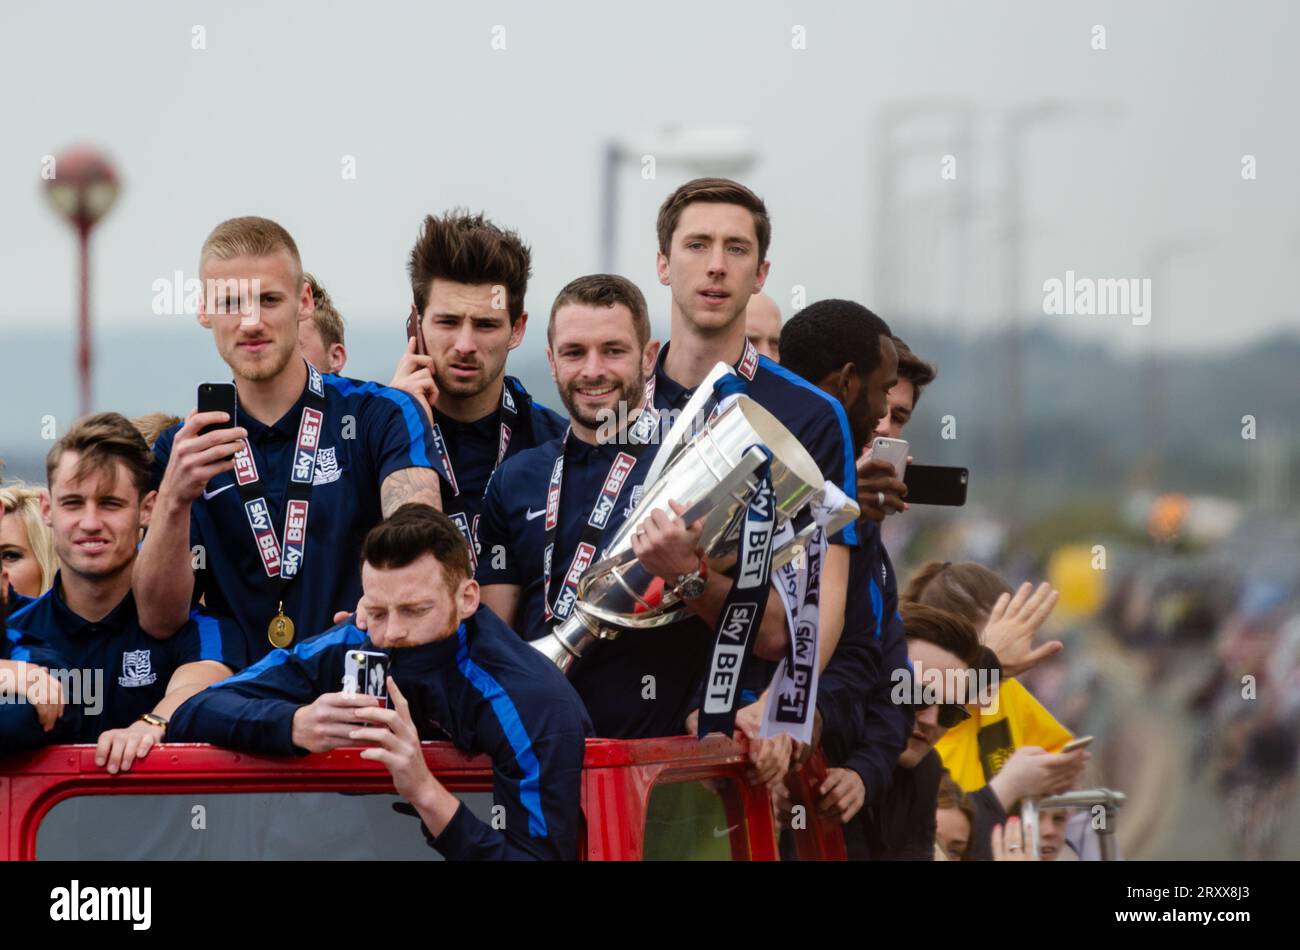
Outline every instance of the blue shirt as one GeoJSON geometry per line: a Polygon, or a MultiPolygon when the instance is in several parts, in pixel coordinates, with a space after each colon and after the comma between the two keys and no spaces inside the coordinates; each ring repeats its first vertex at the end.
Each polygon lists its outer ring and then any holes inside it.
{"type": "MultiPolygon", "coordinates": [[[[407,702],[421,740],[449,739],[468,754],[487,754],[492,758],[495,802],[505,808],[505,827],[499,832],[476,818],[462,803],[440,836],[425,835],[444,856],[451,860],[576,859],[578,850],[582,766],[590,723],[577,696],[556,667],[521,640],[486,607],[482,607],[447,640],[388,651],[390,672],[407,702]]],[[[177,741],[204,741],[262,754],[285,755],[304,752],[292,743],[292,721],[296,709],[340,688],[348,649],[376,650],[365,633],[346,622],[289,650],[276,650],[251,667],[189,699],[174,715],[168,737],[177,741]]]]}
{"type": "MultiPolygon", "coordinates": [[[[396,471],[413,467],[432,467],[433,441],[427,417],[409,394],[382,385],[324,374],[325,413],[313,475],[302,568],[285,590],[284,611],[294,623],[298,640],[329,628],[337,611],[354,611],[361,594],[359,557],[364,534],[382,519],[380,491],[383,480],[396,471]]],[[[195,601],[201,596],[208,611],[234,618],[247,638],[250,659],[257,659],[271,650],[266,630],[278,607],[276,582],[268,576],[255,543],[233,471],[214,477],[191,507],[191,545],[202,545],[201,562],[196,565],[195,601]]],[[[308,395],[306,386],[298,402],[280,419],[270,426],[242,413],[236,422],[245,428],[277,538],[284,544],[285,500],[296,449],[299,420],[308,395]]],[[[161,481],[179,425],[161,434],[154,447],[156,484],[161,481]]]]}
{"type": "MultiPolygon", "coordinates": [[[[0,755],[29,751],[57,740],[58,733],[47,733],[42,729],[34,706],[24,702],[0,702],[0,755]]],[[[6,619],[0,625],[0,660],[12,660],[30,663],[55,670],[66,668],[68,664],[51,651],[38,647],[18,647],[17,642],[22,635],[19,631],[13,630],[11,638],[6,619]]],[[[7,607],[10,614],[16,613],[32,603],[34,599],[17,593],[9,586],[7,607]]]]}
{"type": "Polygon", "coordinates": [[[87,705],[93,697],[83,696],[80,705],[70,705],[50,741],[73,742],[95,742],[102,731],[130,726],[144,713],[152,711],[163,697],[174,672],[186,664],[210,659],[238,671],[247,662],[243,635],[232,622],[194,610],[185,625],[168,640],[157,640],[140,627],[134,596],[130,593],[100,621],[89,621],[72,612],[59,595],[59,575],[50,591],[8,618],[6,635],[11,642],[10,659],[28,661],[60,669],[99,671],[102,676],[102,694],[96,698],[103,706],[97,713],[87,705]]]}
{"type": "Polygon", "coordinates": [[[500,453],[502,414],[500,406],[486,417],[470,423],[457,421],[434,408],[434,418],[452,466],[450,476],[439,451],[435,451],[432,462],[442,481],[443,510],[455,521],[472,545],[473,561],[482,553],[476,540],[485,490],[499,458],[504,461],[525,450],[562,436],[567,428],[567,421],[555,412],[535,402],[517,378],[506,376],[504,382],[506,394],[515,407],[515,423],[510,432],[504,456],[500,453]]]}

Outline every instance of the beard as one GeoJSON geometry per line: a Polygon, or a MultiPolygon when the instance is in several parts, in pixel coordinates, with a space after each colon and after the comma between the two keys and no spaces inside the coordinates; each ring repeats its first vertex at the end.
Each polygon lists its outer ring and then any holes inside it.
{"type": "Polygon", "coordinates": [[[612,401],[597,409],[592,409],[580,402],[577,394],[580,384],[575,380],[560,392],[561,399],[571,417],[585,427],[593,429],[615,429],[612,418],[619,428],[633,417],[644,402],[645,380],[643,375],[639,374],[634,378],[629,380],[602,380],[596,383],[583,383],[580,388],[601,388],[612,385],[613,390],[608,396],[612,401]]]}
{"type": "Polygon", "coordinates": [[[458,398],[468,398],[479,395],[498,381],[504,373],[505,363],[504,358],[499,365],[493,366],[490,362],[482,360],[476,361],[476,376],[467,380],[459,380],[444,370],[440,372],[436,367],[434,373],[439,392],[458,398]]]}
{"type": "Polygon", "coordinates": [[[275,340],[263,355],[251,359],[247,354],[241,355],[236,345],[232,343],[231,354],[226,360],[235,376],[251,382],[260,382],[276,378],[289,364],[291,359],[299,356],[296,338],[287,342],[275,340]]]}

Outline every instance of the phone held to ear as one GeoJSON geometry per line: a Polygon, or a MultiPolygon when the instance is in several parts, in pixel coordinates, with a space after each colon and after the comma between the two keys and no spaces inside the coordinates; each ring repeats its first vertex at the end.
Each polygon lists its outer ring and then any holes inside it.
{"type": "Polygon", "coordinates": [[[910,505],[915,504],[953,506],[963,506],[966,502],[969,473],[967,468],[912,464],[907,470],[903,480],[908,489],[904,500],[910,505]]]}
{"type": "Polygon", "coordinates": [[[418,313],[413,308],[406,321],[406,336],[408,341],[413,338],[416,340],[416,355],[428,355],[427,347],[422,328],[422,322],[418,313]]]}

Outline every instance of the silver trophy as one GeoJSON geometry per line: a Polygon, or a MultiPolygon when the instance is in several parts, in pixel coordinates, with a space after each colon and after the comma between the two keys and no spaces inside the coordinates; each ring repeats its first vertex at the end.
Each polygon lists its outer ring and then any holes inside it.
{"type": "MultiPolygon", "coordinates": [[[[765,458],[759,444],[771,453],[771,477],[776,503],[776,537],[786,541],[773,555],[773,569],[792,559],[817,526],[811,522],[796,533],[787,526],[801,511],[822,497],[824,479],[817,464],[795,437],[768,411],[747,395],[734,396],[724,401],[720,411],[689,436],[711,402],[712,380],[730,369],[721,363],[697,391],[659,450],[642,499],[600,555],[579,580],[571,614],[553,628],[551,634],[531,643],[566,672],[594,641],[615,638],[621,630],[659,627],[681,620],[687,609],[673,591],[639,565],[632,550],[632,538],[643,521],[657,508],[672,514],[670,499],[686,507],[685,521],[705,520],[700,544],[708,561],[722,560],[736,551],[745,511],[759,484],[755,473],[765,458]]],[[[850,501],[827,528],[828,534],[857,517],[857,506],[850,501]]]]}

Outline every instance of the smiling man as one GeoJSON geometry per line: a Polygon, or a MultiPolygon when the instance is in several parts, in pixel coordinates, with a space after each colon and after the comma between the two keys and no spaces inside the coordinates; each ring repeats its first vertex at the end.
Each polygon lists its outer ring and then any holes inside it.
{"type": "Polygon", "coordinates": [[[113,772],[127,768],[165,738],[171,713],[189,696],[242,667],[245,657],[243,638],[234,624],[194,611],[175,629],[148,627],[141,617],[130,588],[140,531],[149,524],[156,496],[149,488],[152,462],[148,446],[133,425],[118,413],[104,413],[78,421],[56,444],[46,460],[50,495],[44,503],[44,518],[52,529],[60,569],[51,590],[8,618],[11,658],[78,672],[93,679],[102,694],[94,706],[69,704],[57,726],[49,730],[48,741],[98,742],[96,762],[113,772]]]}
{"type": "Polygon", "coordinates": [[[428,216],[407,262],[414,301],[411,317],[419,322],[390,384],[413,395],[432,419],[436,452],[433,462],[442,480],[443,508],[457,524],[471,546],[471,568],[476,567],[479,550],[477,536],[485,489],[495,468],[508,458],[563,434],[565,423],[559,415],[533,401],[519,380],[505,373],[508,354],[522,343],[529,317],[524,304],[531,263],[531,251],[514,231],[502,229],[482,216],[455,210],[441,217],[428,216]]]}
{"type": "MultiPolygon", "coordinates": [[[[598,274],[578,278],[562,288],[553,305],[548,330],[548,359],[561,399],[569,412],[569,432],[504,463],[488,488],[480,540],[484,551],[478,570],[484,601],[527,640],[539,640],[572,612],[578,577],[640,499],[641,484],[652,458],[653,415],[643,417],[647,376],[653,370],[655,353],[645,299],[634,283],[615,275],[598,274]]],[[[722,573],[703,570],[689,528],[681,526],[633,543],[642,565],[671,589],[696,572],[702,583],[682,596],[693,617],[658,629],[622,631],[617,638],[596,644],[574,665],[570,677],[602,738],[639,738],[679,734],[708,655],[710,631],[703,622],[714,623],[731,583],[722,573]]],[[[784,627],[778,603],[759,633],[756,652],[772,659],[782,656],[784,627]]]]}
{"type": "Polygon", "coordinates": [[[235,618],[246,635],[253,658],[329,627],[336,611],[353,609],[361,590],[357,555],[366,530],[407,501],[439,506],[439,479],[431,467],[435,449],[428,419],[409,394],[388,387],[321,373],[301,357],[299,325],[312,318],[314,303],[294,239],[276,222],[250,216],[223,222],[206,238],[199,262],[206,292],[197,317],[233,373],[238,396],[237,419],[229,420],[224,412],[191,413],[185,423],[162,434],[154,445],[157,504],[135,571],[136,592],[147,629],[176,629],[201,595],[209,609],[235,618]],[[204,429],[233,421],[235,428],[204,429]]]}
{"type": "Polygon", "coordinates": [[[361,756],[382,762],[391,772],[396,790],[420,815],[428,842],[450,860],[573,859],[577,857],[582,765],[590,722],[576,694],[556,668],[481,605],[461,534],[445,514],[415,503],[403,507],[367,534],[362,553],[363,604],[368,616],[367,633],[348,621],[290,650],[277,650],[240,674],[193,698],[175,716],[174,737],[273,755],[328,751],[346,746],[369,745],[361,756]],[[504,809],[504,828],[481,822],[429,772],[419,742],[447,738],[468,754],[487,754],[492,759],[495,803],[504,809]],[[389,658],[387,689],[393,708],[382,708],[374,696],[342,692],[346,655],[354,651],[385,651],[389,658]]]}

